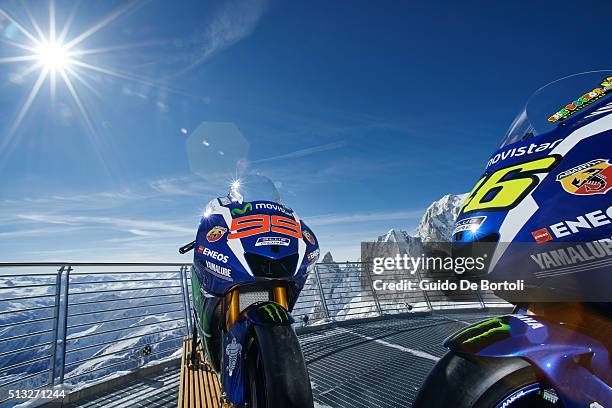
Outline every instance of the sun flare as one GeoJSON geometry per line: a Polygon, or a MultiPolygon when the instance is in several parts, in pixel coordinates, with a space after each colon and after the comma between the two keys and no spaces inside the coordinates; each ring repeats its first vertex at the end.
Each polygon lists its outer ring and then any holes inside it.
{"type": "Polygon", "coordinates": [[[8,64],[25,65],[11,74],[22,83],[28,76],[36,76],[31,87],[6,136],[0,140],[0,153],[4,150],[23,121],[45,83],[49,84],[52,107],[56,97],[56,88],[63,85],[72,99],[75,106],[80,113],[84,124],[90,134],[96,137],[96,131],[79,91],[87,90],[99,96],[98,92],[88,79],[87,71],[136,82],[147,83],[144,79],[127,73],[87,62],[86,57],[129,48],[121,44],[113,46],[92,49],[86,46],[85,41],[121,16],[138,7],[139,1],[125,2],[101,20],[72,37],[68,38],[78,5],[74,4],[72,10],[64,20],[63,27],[58,24],[54,1],[49,0],[49,25],[45,27],[35,19],[25,3],[22,4],[29,22],[19,20],[8,12],[0,4],[0,19],[6,20],[16,33],[10,40],[0,37],[0,51],[9,51],[21,53],[13,56],[0,57],[0,64],[8,64]]]}
{"type": "Polygon", "coordinates": [[[42,66],[50,70],[65,70],[69,65],[70,61],[66,47],[62,44],[58,42],[46,42],[40,44],[36,49],[36,55],[42,66]]]}

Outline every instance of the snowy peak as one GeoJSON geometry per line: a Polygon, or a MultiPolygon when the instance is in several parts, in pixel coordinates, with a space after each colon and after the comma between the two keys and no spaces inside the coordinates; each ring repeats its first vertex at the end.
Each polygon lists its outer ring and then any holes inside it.
{"type": "Polygon", "coordinates": [[[410,238],[409,234],[404,230],[390,229],[386,234],[378,237],[376,242],[382,242],[386,243],[391,242],[404,242],[410,238]]]}
{"type": "Polygon", "coordinates": [[[432,241],[437,242],[451,241],[454,224],[460,209],[468,194],[448,194],[444,196],[439,200],[432,203],[427,209],[416,231],[416,235],[424,242],[432,241]]]}
{"type": "Polygon", "coordinates": [[[323,257],[321,262],[324,263],[333,263],[334,261],[331,252],[328,251],[323,257]]]}

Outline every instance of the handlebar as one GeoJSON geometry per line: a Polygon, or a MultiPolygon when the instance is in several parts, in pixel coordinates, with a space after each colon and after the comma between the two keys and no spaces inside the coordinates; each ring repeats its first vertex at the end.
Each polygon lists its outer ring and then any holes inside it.
{"type": "Polygon", "coordinates": [[[179,248],[178,252],[181,254],[186,254],[184,253],[191,251],[193,248],[194,250],[195,243],[196,241],[195,240],[191,242],[183,246],[184,247],[179,248]]]}

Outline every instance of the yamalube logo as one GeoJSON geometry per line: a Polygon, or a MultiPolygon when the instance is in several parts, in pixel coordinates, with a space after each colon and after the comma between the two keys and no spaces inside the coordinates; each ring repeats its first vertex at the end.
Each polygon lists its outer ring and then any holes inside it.
{"type": "Polygon", "coordinates": [[[261,237],[256,240],[255,246],[269,246],[273,245],[284,246],[289,246],[290,244],[290,240],[289,238],[281,237],[261,237]]]}
{"type": "Polygon", "coordinates": [[[206,260],[206,266],[207,270],[223,279],[227,280],[231,280],[231,269],[226,267],[223,267],[214,263],[210,261],[206,260]]]}
{"type": "Polygon", "coordinates": [[[556,180],[561,183],[566,192],[576,195],[582,195],[605,194],[612,188],[612,167],[606,159],[595,159],[562,172],[556,176],[556,180]]]}

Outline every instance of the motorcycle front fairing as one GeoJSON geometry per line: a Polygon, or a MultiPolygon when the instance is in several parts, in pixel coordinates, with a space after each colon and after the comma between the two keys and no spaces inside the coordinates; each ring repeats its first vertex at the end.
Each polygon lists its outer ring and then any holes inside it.
{"type": "Polygon", "coordinates": [[[457,353],[480,357],[509,358],[517,357],[525,359],[535,366],[548,385],[558,391],[558,395],[566,408],[588,407],[592,401],[598,401],[607,406],[612,405],[610,384],[612,380],[610,369],[609,350],[599,341],[571,328],[533,316],[514,314],[489,319],[469,326],[445,340],[444,346],[457,353]]]}
{"type": "Polygon", "coordinates": [[[194,290],[201,296],[194,296],[195,309],[199,315],[204,333],[209,336],[212,330],[210,326],[211,316],[223,298],[237,288],[249,286],[262,286],[281,283],[289,290],[289,311],[273,301],[255,303],[242,311],[237,321],[223,333],[222,368],[222,387],[229,400],[236,404],[244,404],[244,361],[249,335],[256,326],[267,325],[284,325],[293,323],[290,311],[304,285],[309,269],[318,260],[319,249],[316,237],[301,219],[289,208],[276,202],[266,201],[239,202],[222,196],[210,202],[199,226],[195,244],[194,263],[194,290]]]}
{"type": "Polygon", "coordinates": [[[239,203],[224,197],[211,201],[206,214],[201,219],[195,243],[194,266],[205,292],[221,298],[235,285],[244,285],[261,280],[288,280],[302,284],[295,289],[301,290],[307,274],[307,267],[315,262],[318,257],[318,244],[312,232],[294,212],[281,204],[265,201],[256,201],[239,203]]]}
{"type": "Polygon", "coordinates": [[[491,243],[488,273],[473,277],[500,282],[524,280],[526,291],[498,294],[513,303],[524,301],[611,302],[609,286],[600,284],[609,280],[609,271],[612,254],[612,201],[604,199],[612,195],[612,90],[606,95],[580,110],[562,122],[549,124],[545,132],[530,136],[531,126],[524,137],[512,139],[489,159],[482,177],[468,197],[458,217],[452,246],[460,254],[462,250],[479,243],[491,243]],[[577,252],[576,260],[556,259],[567,252],[571,255],[577,252]],[[512,251],[507,251],[508,246],[512,246],[512,251]]]}

